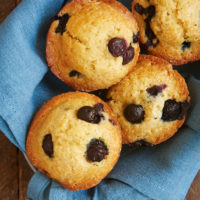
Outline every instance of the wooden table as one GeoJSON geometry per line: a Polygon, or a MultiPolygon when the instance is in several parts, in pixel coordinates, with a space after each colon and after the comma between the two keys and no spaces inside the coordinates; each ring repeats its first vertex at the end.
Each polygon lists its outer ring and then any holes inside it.
{"type": "MultiPolygon", "coordinates": [[[[9,141],[0,131],[0,159],[1,157],[0,166],[0,200],[26,200],[26,195],[27,185],[33,173],[28,165],[25,160],[22,153],[13,145],[9,141]]],[[[0,0],[0,24],[6,16],[16,7],[20,0],[0,0]]],[[[200,171],[194,181],[187,195],[187,200],[200,200],[200,171]]]]}

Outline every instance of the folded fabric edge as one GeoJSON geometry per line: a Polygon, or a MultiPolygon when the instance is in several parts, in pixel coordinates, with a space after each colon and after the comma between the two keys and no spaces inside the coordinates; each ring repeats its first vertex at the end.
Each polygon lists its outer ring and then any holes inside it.
{"type": "Polygon", "coordinates": [[[49,186],[50,188],[51,180],[44,175],[39,172],[36,172],[31,179],[28,185],[27,196],[29,200],[41,200],[48,199],[48,193],[50,192],[44,192],[47,191],[48,189],[49,186]]]}
{"type": "Polygon", "coordinates": [[[17,147],[24,152],[22,146],[21,148],[17,141],[13,134],[12,133],[11,129],[10,129],[8,124],[6,122],[2,117],[1,115],[0,118],[0,131],[9,139],[11,143],[15,145],[17,147]]]}
{"type": "MultiPolygon", "coordinates": [[[[164,147],[169,146],[169,148],[173,147],[167,143],[171,143],[174,147],[178,140],[178,143],[182,143],[183,141],[188,139],[187,143],[188,142],[192,139],[196,141],[195,143],[191,143],[192,147],[194,145],[192,160],[193,160],[192,165],[189,162],[187,165],[187,160],[191,160],[189,159],[185,160],[185,167],[182,172],[183,176],[182,176],[180,181],[179,182],[179,189],[174,188],[173,190],[179,191],[178,192],[178,197],[174,196],[174,192],[168,193],[167,190],[161,192],[159,188],[155,189],[155,184],[153,189],[151,183],[150,185],[145,188],[143,188],[137,183],[132,182],[129,178],[122,176],[123,170],[118,170],[125,167],[124,163],[127,163],[126,159],[121,162],[119,162],[115,168],[113,170],[108,176],[108,178],[112,178],[126,183],[129,185],[133,185],[135,189],[143,194],[143,191],[147,197],[151,195],[151,199],[162,200],[179,200],[184,198],[187,194],[189,188],[198,172],[200,168],[200,158],[198,152],[197,153],[195,149],[197,149],[199,144],[200,138],[198,133],[189,128],[184,128],[181,129],[185,132],[175,136],[165,143],[160,145],[155,148],[159,148],[161,152],[159,153],[163,154],[162,148],[167,149],[164,147]],[[187,132],[190,131],[189,133],[187,132]]],[[[147,150],[144,150],[152,153],[158,149],[144,148],[147,150]]],[[[137,172],[135,175],[136,177],[140,176],[141,177],[141,171],[139,171],[139,175],[137,172]]],[[[146,181],[148,184],[148,180],[151,180],[149,176],[146,181]]],[[[166,153],[162,156],[164,156],[169,153],[166,152],[168,151],[163,151],[166,153]]],[[[132,153],[131,150],[125,157],[132,153]]],[[[154,178],[152,181],[154,182],[155,180],[154,178]]],[[[177,156],[179,155],[177,151],[177,156]]],[[[142,181],[145,182],[145,179],[142,181]]],[[[142,152],[139,153],[142,154],[142,152]]],[[[186,150],[187,152],[187,147],[186,150]]],[[[141,178],[140,179],[141,182],[141,178]]]]}

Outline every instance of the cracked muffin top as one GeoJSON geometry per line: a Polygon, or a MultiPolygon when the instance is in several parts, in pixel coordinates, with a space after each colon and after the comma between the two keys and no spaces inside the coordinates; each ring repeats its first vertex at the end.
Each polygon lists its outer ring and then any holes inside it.
{"type": "Polygon", "coordinates": [[[137,61],[139,52],[138,35],[138,27],[136,21],[129,10],[120,3],[114,0],[73,0],[73,1],[65,5],[55,18],[48,33],[47,40],[46,54],[49,67],[55,75],[75,89],[85,91],[89,91],[106,88],[117,83],[133,69],[137,61]]]}
{"type": "Polygon", "coordinates": [[[63,186],[71,190],[87,189],[96,185],[109,173],[116,163],[120,155],[122,139],[120,126],[108,105],[96,96],[90,94],[79,92],[68,92],[54,97],[42,106],[34,118],[28,133],[26,145],[26,149],[29,159],[34,166],[49,177],[59,182],[63,186]]]}
{"type": "Polygon", "coordinates": [[[132,6],[132,11],[138,23],[140,31],[140,42],[144,45],[142,45],[149,53],[163,58],[167,60],[174,65],[179,65],[194,61],[200,59],[200,1],[198,0],[134,0],[132,6]]]}

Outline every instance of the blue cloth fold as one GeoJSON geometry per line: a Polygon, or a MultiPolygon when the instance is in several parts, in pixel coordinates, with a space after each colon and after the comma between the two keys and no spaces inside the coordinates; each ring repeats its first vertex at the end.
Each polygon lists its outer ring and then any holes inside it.
{"type": "MultiPolygon", "coordinates": [[[[160,145],[150,148],[135,149],[124,145],[119,161],[110,174],[97,186],[85,191],[79,191],[73,192],[65,189],[55,182],[38,172],[33,176],[29,184],[28,191],[28,198],[34,200],[77,200],[75,199],[87,200],[91,199],[96,200],[119,200],[123,199],[130,200],[146,200],[150,199],[163,200],[183,200],[197,172],[200,168],[200,79],[200,62],[197,62],[176,68],[187,76],[188,85],[192,99],[192,106],[188,114],[187,120],[185,124],[174,137],[160,145]]],[[[55,95],[72,90],[71,88],[64,84],[48,71],[45,58],[45,45],[46,35],[53,16],[55,16],[63,4],[64,0],[23,0],[20,4],[7,18],[0,26],[0,114],[0,128],[9,139],[14,144],[22,151],[25,152],[25,148],[26,134],[33,115],[44,102],[55,95]]],[[[130,8],[131,0],[127,0],[122,2],[130,8]]]]}

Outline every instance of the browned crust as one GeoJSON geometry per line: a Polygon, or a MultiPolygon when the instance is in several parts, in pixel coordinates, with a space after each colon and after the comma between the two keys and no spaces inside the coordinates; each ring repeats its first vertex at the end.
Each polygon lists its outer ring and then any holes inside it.
{"type": "MultiPolygon", "coordinates": [[[[156,140],[150,140],[144,139],[148,142],[153,145],[156,145],[161,143],[169,139],[176,133],[177,133],[178,129],[182,126],[185,121],[185,117],[181,120],[177,120],[177,123],[169,129],[171,130],[169,131],[165,130],[161,133],[165,136],[161,138],[156,138],[156,140]]],[[[123,144],[130,144],[135,142],[137,141],[130,141],[126,140],[126,138],[123,139],[123,144]]],[[[122,131],[126,133],[125,129],[124,131],[123,129],[122,131]]]]}
{"type": "MultiPolygon", "coordinates": [[[[138,61],[138,62],[142,62],[146,60],[151,61],[152,64],[165,66],[165,67],[168,72],[168,74],[172,73],[174,74],[174,78],[176,81],[181,83],[183,91],[182,95],[187,96],[189,96],[189,91],[186,83],[183,77],[179,74],[177,70],[174,70],[171,64],[167,61],[161,58],[150,55],[140,55],[138,61]]],[[[190,96],[189,99],[186,100],[190,100],[190,96]]]]}
{"type": "MultiPolygon", "coordinates": [[[[175,70],[173,70],[172,65],[167,61],[161,58],[156,57],[151,55],[140,55],[138,59],[138,63],[144,62],[147,61],[152,63],[152,65],[158,65],[163,67],[168,71],[168,75],[169,74],[173,73],[174,77],[174,78],[176,81],[181,83],[183,92],[182,93],[183,96],[186,96],[186,99],[189,103],[190,99],[188,88],[186,83],[183,77],[175,70]]],[[[182,120],[175,120],[178,122],[175,124],[169,129],[171,130],[163,130],[162,134],[165,136],[161,138],[156,138],[156,140],[147,140],[147,142],[152,143],[150,144],[156,145],[161,143],[167,140],[174,135],[183,124],[186,118],[185,116],[182,120]]],[[[129,141],[126,136],[126,135],[130,134],[126,131],[127,130],[122,128],[122,135],[123,133],[122,139],[122,143],[125,144],[129,144],[137,141],[129,141]]],[[[114,89],[114,88],[118,86],[116,85],[112,87],[111,86],[110,91],[114,89]]],[[[111,92],[108,92],[108,98],[110,97],[109,94],[111,92]]],[[[137,70],[137,66],[133,69],[137,70]]]]}
{"type": "MultiPolygon", "coordinates": [[[[172,65],[167,61],[161,58],[156,57],[151,55],[140,55],[138,60],[140,60],[137,62],[142,62],[146,60],[151,61],[152,64],[157,64],[165,66],[168,73],[172,73],[174,74],[174,78],[177,82],[181,82],[182,87],[183,91],[182,95],[187,96],[186,100],[189,102],[190,100],[188,88],[186,83],[184,79],[177,71],[178,70],[173,70],[172,65]]],[[[161,143],[167,140],[173,136],[183,124],[186,118],[185,116],[182,120],[177,120],[177,123],[172,127],[171,127],[170,131],[164,130],[163,133],[165,137],[161,138],[157,138],[157,140],[155,141],[148,141],[154,145],[160,144],[161,143]]]]}
{"type": "MultiPolygon", "coordinates": [[[[182,55],[180,59],[176,58],[176,56],[172,54],[174,53],[167,52],[165,48],[164,48],[160,45],[159,49],[157,50],[153,49],[149,49],[148,52],[149,53],[153,55],[164,59],[171,63],[173,65],[181,65],[186,64],[190,62],[194,62],[195,61],[200,60],[200,40],[199,42],[195,44],[195,48],[194,46],[190,55],[182,55]]],[[[136,3],[137,3],[141,0],[133,0],[132,5],[132,12],[138,24],[141,18],[140,14],[137,13],[134,8],[136,3]]],[[[143,42],[140,36],[140,40],[141,44],[143,42]]]]}
{"type": "MultiPolygon", "coordinates": [[[[148,140],[144,139],[148,142],[153,145],[156,145],[161,143],[169,139],[176,134],[178,130],[183,124],[185,120],[185,116],[182,120],[176,120],[179,121],[175,124],[177,125],[172,126],[170,130],[171,131],[167,131],[165,130],[161,133],[165,136],[161,138],[156,138],[156,140],[148,140]]],[[[135,142],[137,141],[130,141],[126,140],[126,138],[123,139],[123,144],[130,144],[135,142]]],[[[122,131],[126,133],[126,131],[122,130],[122,131]]]]}
{"type": "MultiPolygon", "coordinates": [[[[88,92],[100,89],[104,89],[106,87],[100,87],[96,84],[94,82],[91,86],[91,84],[87,84],[87,82],[83,85],[80,84],[75,82],[71,82],[63,76],[57,68],[57,67],[54,66],[54,52],[52,52],[51,43],[53,37],[53,32],[54,30],[52,24],[54,23],[52,23],[48,32],[46,42],[46,57],[48,66],[54,75],[55,75],[61,80],[73,88],[77,90],[84,91],[88,92]]],[[[135,19],[130,11],[124,6],[119,2],[115,0],[98,0],[96,1],[101,1],[114,7],[120,11],[121,13],[125,14],[133,21],[134,21],[136,27],[137,25],[137,21],[136,23],[135,19]]],[[[90,2],[89,0],[72,0],[72,1],[66,4],[59,13],[61,12],[66,13],[72,11],[76,9],[81,9],[82,6],[90,2]]],[[[135,57],[138,57],[139,55],[139,47],[135,49],[135,57]]],[[[133,64],[134,65],[136,64],[136,60],[133,64]]]]}
{"type": "Polygon", "coordinates": [[[138,59],[138,63],[141,62],[145,61],[145,60],[149,61],[153,64],[159,65],[157,64],[161,65],[165,65],[168,66],[166,65],[170,66],[170,69],[172,69],[172,68],[171,64],[167,61],[161,58],[156,57],[151,55],[145,55],[141,54],[138,59]]]}
{"type": "Polygon", "coordinates": [[[161,143],[167,140],[172,137],[176,132],[177,134],[178,129],[182,126],[185,120],[185,116],[182,120],[178,120],[178,121],[175,126],[171,127],[171,130],[169,131],[163,131],[165,136],[166,137],[161,138],[163,139],[158,138],[155,142],[152,142],[153,145],[156,145],[161,143]]]}
{"type": "Polygon", "coordinates": [[[198,51],[197,51],[189,57],[182,57],[181,60],[173,59],[169,56],[168,57],[168,53],[167,55],[164,50],[159,52],[160,53],[153,51],[150,50],[149,53],[151,53],[151,54],[167,60],[173,65],[177,65],[175,66],[179,65],[188,64],[186,63],[194,62],[200,60],[200,42],[198,46],[198,51]]]}
{"type": "MultiPolygon", "coordinates": [[[[66,101],[67,99],[72,97],[75,98],[80,98],[84,96],[88,98],[93,98],[96,102],[101,103],[104,105],[104,109],[106,113],[108,113],[111,118],[115,123],[118,130],[120,137],[121,135],[121,129],[119,123],[116,118],[111,109],[108,105],[99,98],[94,95],[86,93],[80,92],[68,92],[54,97],[42,105],[42,106],[39,110],[35,115],[29,130],[28,133],[26,143],[26,149],[27,155],[29,159],[33,166],[37,168],[40,171],[45,174],[50,178],[52,178],[50,174],[48,173],[38,164],[33,155],[32,148],[32,142],[31,144],[32,137],[36,137],[34,135],[34,131],[33,131],[35,127],[40,121],[43,118],[51,111],[51,109],[66,101]]],[[[86,183],[85,182],[81,184],[77,185],[70,185],[68,184],[55,179],[52,179],[60,183],[63,187],[67,188],[72,191],[89,189],[90,188],[98,184],[112,169],[109,169],[111,170],[106,173],[102,179],[96,179],[95,182],[93,181],[86,183]]],[[[120,154],[116,157],[113,163],[113,168],[119,158],[120,154]]],[[[119,148],[119,153],[121,150],[122,142],[121,144],[119,148]]],[[[122,141],[122,137],[121,136],[121,141],[122,141]]]]}

